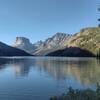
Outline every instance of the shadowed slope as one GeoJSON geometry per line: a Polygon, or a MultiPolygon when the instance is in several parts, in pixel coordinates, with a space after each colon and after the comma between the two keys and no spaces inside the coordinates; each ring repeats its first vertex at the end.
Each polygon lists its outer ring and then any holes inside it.
{"type": "Polygon", "coordinates": [[[22,50],[9,46],[1,42],[0,43],[0,56],[31,56],[31,55],[22,50]]]}
{"type": "Polygon", "coordinates": [[[60,50],[55,51],[47,54],[46,56],[59,56],[72,57],[95,57],[95,55],[89,51],[87,50],[76,47],[70,47],[68,48],[67,48],[60,50]]]}

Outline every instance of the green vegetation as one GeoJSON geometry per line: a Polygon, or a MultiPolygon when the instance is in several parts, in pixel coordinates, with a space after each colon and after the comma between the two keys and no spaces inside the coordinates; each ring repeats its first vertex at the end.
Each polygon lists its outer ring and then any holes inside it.
{"type": "Polygon", "coordinates": [[[64,45],[68,46],[75,46],[80,48],[89,50],[90,51],[96,55],[98,53],[100,46],[100,27],[95,27],[97,28],[89,28],[83,29],[78,33],[73,36],[70,40],[71,41],[67,41],[69,42],[64,45]]]}
{"type": "Polygon", "coordinates": [[[88,89],[83,90],[79,90],[75,89],[77,90],[71,88],[70,86],[69,91],[68,89],[67,93],[60,95],[62,96],[56,97],[58,96],[52,97],[51,96],[50,100],[100,100],[100,86],[97,82],[97,89],[96,90],[88,89]]]}

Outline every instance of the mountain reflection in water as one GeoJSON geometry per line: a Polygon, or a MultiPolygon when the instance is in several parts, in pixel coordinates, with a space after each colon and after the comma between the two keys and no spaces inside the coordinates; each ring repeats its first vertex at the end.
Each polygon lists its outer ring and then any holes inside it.
{"type": "Polygon", "coordinates": [[[56,58],[50,57],[51,58],[47,57],[46,58],[44,57],[38,57],[34,58],[0,58],[0,70],[6,69],[7,67],[11,67],[15,73],[16,75],[17,76],[28,77],[28,74],[32,71],[30,70],[38,69],[36,70],[40,72],[38,73],[48,73],[46,74],[53,78],[57,80],[64,80],[68,78],[72,77],[76,80],[80,82],[82,84],[94,84],[98,82],[100,82],[100,61],[97,60],[93,58],[58,58],[54,57],[56,58]]]}

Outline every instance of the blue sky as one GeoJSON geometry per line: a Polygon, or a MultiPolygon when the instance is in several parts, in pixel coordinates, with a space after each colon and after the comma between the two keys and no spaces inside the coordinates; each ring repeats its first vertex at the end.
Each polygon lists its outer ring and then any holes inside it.
{"type": "Polygon", "coordinates": [[[39,40],[43,40],[51,36],[57,32],[61,32],[68,33],[72,34],[78,32],[81,28],[90,27],[94,27],[98,25],[97,19],[99,15],[97,11],[98,3],[99,0],[0,0],[0,41],[1,41],[8,44],[13,44],[17,36],[22,36],[27,37],[32,41],[30,42],[35,42],[39,40]]]}

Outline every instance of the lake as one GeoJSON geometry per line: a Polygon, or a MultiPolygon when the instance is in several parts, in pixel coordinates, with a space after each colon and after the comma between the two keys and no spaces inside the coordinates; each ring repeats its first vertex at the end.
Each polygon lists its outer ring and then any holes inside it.
{"type": "Polygon", "coordinates": [[[49,99],[51,96],[60,95],[68,90],[68,89],[71,85],[74,89],[83,89],[90,88],[95,89],[96,87],[96,83],[99,82],[100,82],[100,61],[94,58],[75,58],[57,57],[4,57],[0,58],[0,100],[49,100],[49,99]]]}

